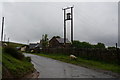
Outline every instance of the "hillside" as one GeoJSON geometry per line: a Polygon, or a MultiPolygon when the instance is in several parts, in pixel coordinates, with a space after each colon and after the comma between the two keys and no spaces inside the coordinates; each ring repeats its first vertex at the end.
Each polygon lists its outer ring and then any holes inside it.
{"type": "Polygon", "coordinates": [[[15,47],[20,47],[24,45],[26,44],[17,43],[13,42],[8,42],[10,43],[7,42],[3,42],[6,43],[10,46],[15,47]]]}
{"type": "Polygon", "coordinates": [[[2,77],[5,78],[19,78],[23,77],[28,74],[33,72],[35,69],[34,70],[34,65],[30,62],[30,58],[26,57],[24,57],[24,56],[21,52],[16,50],[15,47],[19,47],[23,45],[24,44],[20,44],[11,42],[10,41],[9,46],[5,47],[3,47],[2,52],[2,77]]]}
{"type": "Polygon", "coordinates": [[[34,72],[34,68],[32,64],[26,60],[24,60],[22,61],[17,59],[6,53],[5,53],[1,56],[3,57],[2,60],[3,58],[2,62],[3,66],[2,64],[3,70],[2,75],[3,73],[2,77],[3,75],[3,78],[15,77],[19,78],[17,77],[22,77],[27,74],[32,72],[33,70],[34,72]]]}

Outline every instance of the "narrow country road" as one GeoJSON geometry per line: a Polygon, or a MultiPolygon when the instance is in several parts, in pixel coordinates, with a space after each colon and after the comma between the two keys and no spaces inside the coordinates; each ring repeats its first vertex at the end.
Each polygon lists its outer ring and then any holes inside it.
{"type": "Polygon", "coordinates": [[[39,78],[112,78],[112,76],[108,75],[98,72],[97,71],[82,67],[71,64],[66,63],[56,60],[48,58],[35,55],[31,54],[26,54],[25,52],[25,56],[30,56],[32,60],[32,64],[33,62],[35,69],[36,67],[36,70],[40,72],[40,74],[39,78]]]}

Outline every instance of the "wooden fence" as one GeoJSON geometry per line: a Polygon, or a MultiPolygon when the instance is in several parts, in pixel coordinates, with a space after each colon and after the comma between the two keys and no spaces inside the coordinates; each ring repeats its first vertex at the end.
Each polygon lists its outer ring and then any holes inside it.
{"type": "Polygon", "coordinates": [[[116,63],[120,64],[120,49],[110,49],[112,50],[108,49],[93,49],[89,48],[91,49],[83,48],[47,48],[43,50],[43,52],[51,54],[53,53],[58,54],[64,54],[68,55],[72,54],[78,57],[82,57],[88,59],[98,60],[112,63],[116,63]]]}

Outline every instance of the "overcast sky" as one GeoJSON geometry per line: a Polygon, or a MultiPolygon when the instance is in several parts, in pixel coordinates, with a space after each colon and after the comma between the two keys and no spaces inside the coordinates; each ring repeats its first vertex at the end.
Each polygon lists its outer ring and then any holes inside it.
{"type": "MultiPolygon", "coordinates": [[[[22,2],[15,3],[6,2],[8,3],[3,3],[2,10],[2,16],[6,17],[5,18],[5,26],[4,33],[8,36],[6,37],[10,37],[10,41],[18,42],[23,43],[27,43],[27,40],[30,40],[30,42],[36,42],[40,40],[42,36],[42,34],[48,34],[49,39],[50,39],[54,36],[58,36],[56,35],[63,37],[63,13],[62,8],[74,5],[74,40],[87,41],[85,42],[96,43],[100,42],[104,43],[109,46],[114,46],[117,41],[118,43],[118,7],[117,2],[76,2],[74,3],[62,2],[22,2]]],[[[67,37],[70,41],[70,23],[68,20],[67,25],[67,37]]]]}

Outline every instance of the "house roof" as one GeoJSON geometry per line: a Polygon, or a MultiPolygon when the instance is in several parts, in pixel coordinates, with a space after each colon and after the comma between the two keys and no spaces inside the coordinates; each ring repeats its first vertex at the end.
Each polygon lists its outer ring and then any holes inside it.
{"type": "Polygon", "coordinates": [[[42,44],[38,44],[34,47],[42,47],[42,44]]]}
{"type": "MultiPolygon", "coordinates": [[[[60,43],[64,43],[64,38],[56,38],[56,40],[60,43]]],[[[71,42],[67,39],[66,38],[66,43],[70,43],[71,42]]]]}
{"type": "Polygon", "coordinates": [[[42,44],[36,43],[30,43],[29,46],[30,49],[38,47],[42,47],[42,44]]]}
{"type": "Polygon", "coordinates": [[[38,44],[34,43],[30,43],[29,46],[30,49],[35,48],[35,46],[38,44]]]}

